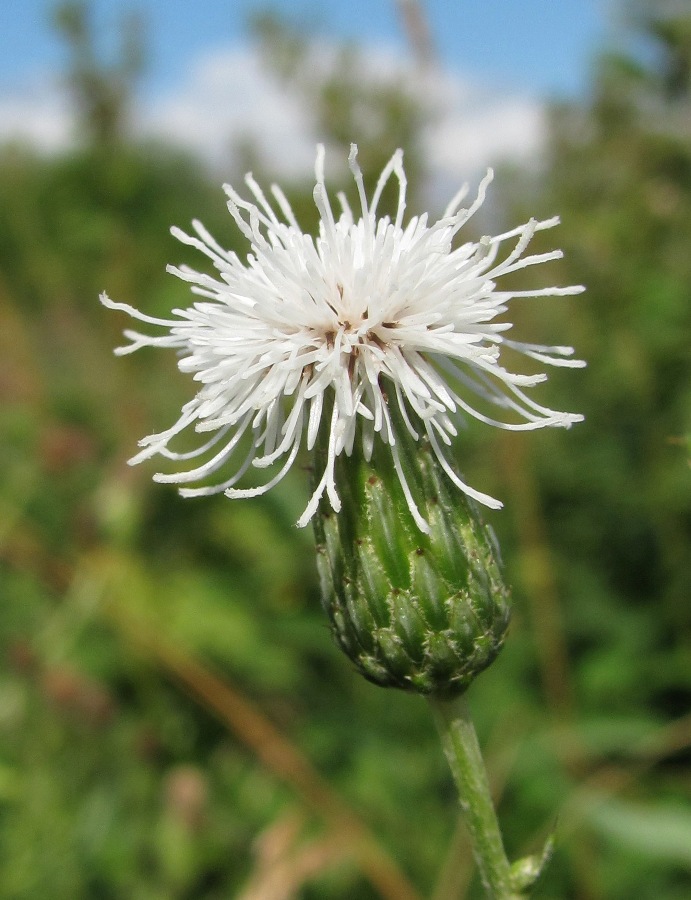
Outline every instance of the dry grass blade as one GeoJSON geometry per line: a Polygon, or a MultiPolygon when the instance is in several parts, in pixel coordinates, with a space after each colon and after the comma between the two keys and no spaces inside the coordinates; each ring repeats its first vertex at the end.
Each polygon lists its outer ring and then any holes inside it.
{"type": "Polygon", "coordinates": [[[349,850],[336,835],[320,836],[305,842],[302,833],[307,822],[303,815],[292,811],[277,819],[256,841],[256,866],[238,900],[292,900],[297,897],[302,886],[319,873],[349,859],[349,850]]]}

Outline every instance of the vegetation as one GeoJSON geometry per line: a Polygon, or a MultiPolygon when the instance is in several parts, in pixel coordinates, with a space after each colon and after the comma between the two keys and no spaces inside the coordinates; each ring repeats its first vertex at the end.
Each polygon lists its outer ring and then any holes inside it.
{"type": "MultiPolygon", "coordinates": [[[[0,747],[0,897],[16,900],[159,900],[203,898],[453,898],[481,896],[448,772],[424,701],[365,683],[331,642],[318,598],[311,535],[292,526],[304,504],[307,478],[294,477],[265,497],[248,502],[180,500],[172,489],[150,483],[151,470],[125,466],[138,437],[171,423],[191,389],[168,355],[112,358],[124,323],[98,306],[99,290],[158,314],[185,302],[185,289],[164,272],[166,262],[197,261],[171,239],[167,228],[199,216],[226,245],[238,240],[217,187],[196,161],[169,148],[137,145],[127,134],[127,96],[140,62],[130,44],[115,83],[98,66],[81,6],[68,3],[59,17],[75,53],[71,82],[84,122],[85,143],[60,157],[44,158],[16,145],[0,150],[0,747]]],[[[547,390],[587,418],[572,431],[515,436],[471,426],[462,442],[462,467],[477,484],[505,500],[506,510],[492,515],[514,592],[515,615],[505,650],[469,691],[512,857],[538,849],[557,820],[557,850],[534,896],[580,900],[684,900],[691,891],[691,665],[688,339],[691,280],[691,17],[681,6],[650,2],[638,6],[632,48],[602,58],[588,101],[554,110],[549,168],[540,190],[524,198],[507,177],[506,225],[530,215],[562,214],[559,242],[568,251],[560,279],[588,285],[587,295],[548,304],[527,300],[518,328],[535,340],[572,342],[590,366],[547,390]]],[[[418,115],[404,93],[383,97],[352,80],[326,84],[320,125],[333,140],[360,139],[348,98],[372,104],[393,145],[403,140],[419,156],[418,115]]],[[[306,216],[311,203],[308,183],[289,192],[306,216]]],[[[389,147],[375,134],[371,159],[389,147]]],[[[284,40],[264,22],[262,40],[284,40]]]]}

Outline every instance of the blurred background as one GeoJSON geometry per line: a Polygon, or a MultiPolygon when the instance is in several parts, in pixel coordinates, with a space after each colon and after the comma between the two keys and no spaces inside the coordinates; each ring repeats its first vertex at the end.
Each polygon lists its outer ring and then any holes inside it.
{"type": "Polygon", "coordinates": [[[515,304],[512,315],[526,341],[574,344],[589,368],[552,376],[538,399],[587,417],[570,432],[508,434],[472,422],[458,441],[459,465],[473,485],[505,500],[505,509],[487,516],[500,541],[516,610],[506,649],[469,691],[511,857],[536,850],[557,825],[557,851],[534,896],[583,900],[686,900],[691,894],[691,633],[689,445],[689,297],[691,293],[691,4],[686,0],[521,2],[441,2],[296,3],[66,2],[29,1],[0,15],[0,437],[0,897],[17,900],[377,898],[481,898],[449,774],[424,700],[366,684],[332,644],[319,604],[310,533],[293,527],[308,494],[301,469],[263,499],[181,501],[171,487],[151,483],[152,466],[127,467],[139,437],[171,425],[193,388],[168,353],[113,358],[126,318],[101,308],[100,290],[156,316],[188,303],[184,286],[164,273],[167,261],[203,267],[167,230],[198,216],[225,246],[246,252],[224,207],[221,185],[252,169],[260,181],[278,177],[306,229],[315,224],[311,185],[315,140],[326,142],[331,185],[352,190],[344,163],[351,139],[359,142],[363,169],[374,180],[395,147],[404,147],[413,210],[439,212],[460,182],[497,166],[491,200],[471,236],[559,213],[564,224],[540,238],[567,251],[543,283],[586,283],[585,296],[515,304]]]}

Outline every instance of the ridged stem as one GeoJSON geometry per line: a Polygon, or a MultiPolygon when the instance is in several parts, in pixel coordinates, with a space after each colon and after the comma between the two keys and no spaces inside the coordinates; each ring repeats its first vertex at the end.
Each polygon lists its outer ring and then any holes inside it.
{"type": "Polygon", "coordinates": [[[466,697],[462,695],[451,701],[431,699],[443,746],[459,795],[459,799],[472,840],[473,852],[488,896],[494,900],[526,900],[528,894],[516,892],[513,885],[512,868],[506,856],[499,825],[491,797],[487,775],[466,697]]]}

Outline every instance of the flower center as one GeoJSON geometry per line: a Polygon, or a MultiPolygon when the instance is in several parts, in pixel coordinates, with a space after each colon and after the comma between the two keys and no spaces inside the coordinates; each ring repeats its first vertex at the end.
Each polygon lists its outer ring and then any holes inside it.
{"type": "Polygon", "coordinates": [[[371,311],[368,303],[363,307],[357,303],[350,304],[344,300],[344,287],[340,284],[336,284],[337,297],[330,299],[324,298],[330,314],[327,319],[319,323],[315,322],[309,329],[312,339],[320,344],[327,353],[350,357],[348,365],[351,369],[359,355],[369,348],[378,348],[377,355],[388,350],[392,342],[391,331],[399,327],[399,323],[389,314],[387,321],[381,321],[379,316],[370,317],[371,311]]]}

